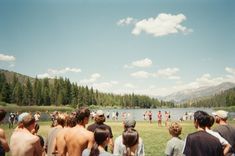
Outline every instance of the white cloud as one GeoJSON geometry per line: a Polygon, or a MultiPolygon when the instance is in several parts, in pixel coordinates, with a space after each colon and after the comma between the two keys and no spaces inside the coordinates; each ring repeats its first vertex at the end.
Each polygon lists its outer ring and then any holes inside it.
{"type": "Polygon", "coordinates": [[[98,91],[106,92],[110,92],[108,93],[112,92],[113,94],[113,89],[112,88],[120,83],[117,81],[111,81],[109,82],[94,83],[93,86],[92,84],[93,88],[100,90],[98,91]]]}
{"type": "Polygon", "coordinates": [[[146,58],[142,60],[139,60],[132,62],[132,65],[138,67],[148,67],[152,65],[152,61],[150,59],[146,58]]]}
{"type": "Polygon", "coordinates": [[[0,61],[4,61],[9,62],[14,61],[17,59],[13,56],[6,55],[4,54],[0,54],[0,61]]]}
{"type": "Polygon", "coordinates": [[[117,23],[117,25],[122,26],[129,25],[135,23],[136,20],[135,19],[131,17],[127,17],[127,18],[119,20],[117,23]]]}
{"type": "Polygon", "coordinates": [[[45,73],[36,75],[40,78],[46,78],[44,77],[52,78],[56,77],[56,76],[68,73],[68,72],[77,73],[81,72],[81,69],[77,68],[73,68],[65,67],[67,68],[59,69],[47,69],[49,70],[45,73]]]}
{"type": "Polygon", "coordinates": [[[81,80],[80,79],[79,83],[86,84],[94,83],[95,81],[101,77],[102,76],[98,73],[95,73],[91,75],[90,78],[81,80]]]}
{"type": "Polygon", "coordinates": [[[132,77],[139,78],[148,78],[152,75],[150,73],[143,71],[137,71],[139,72],[135,72],[130,74],[132,77]]]}
{"type": "Polygon", "coordinates": [[[148,59],[150,58],[145,58],[145,59],[134,61],[130,64],[128,64],[124,65],[124,68],[128,68],[131,69],[129,68],[140,67],[142,68],[149,67],[152,65],[152,60],[148,59]]]}
{"type": "Polygon", "coordinates": [[[156,74],[153,75],[156,77],[166,77],[170,79],[179,79],[179,76],[176,76],[176,73],[180,70],[177,68],[164,68],[166,69],[162,69],[158,70],[156,74]]]}
{"type": "Polygon", "coordinates": [[[235,68],[226,67],[225,70],[229,73],[235,75],[235,68]]]}
{"type": "Polygon", "coordinates": [[[173,34],[181,32],[185,34],[192,32],[192,29],[189,29],[184,26],[181,25],[182,22],[186,20],[186,16],[182,14],[175,15],[162,13],[157,16],[158,17],[153,18],[153,17],[139,21],[136,23],[134,29],[132,30],[132,34],[136,35],[140,35],[142,33],[140,32],[145,32],[148,34],[154,35],[155,37],[169,35],[169,34],[173,34]]]}
{"type": "Polygon", "coordinates": [[[125,86],[124,87],[132,89],[136,88],[133,84],[129,83],[127,83],[123,85],[125,86]]]}

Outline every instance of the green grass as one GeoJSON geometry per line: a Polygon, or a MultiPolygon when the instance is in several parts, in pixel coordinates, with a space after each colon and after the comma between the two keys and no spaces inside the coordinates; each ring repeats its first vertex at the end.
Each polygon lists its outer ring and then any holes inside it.
{"type": "MultiPolygon", "coordinates": [[[[167,142],[171,137],[168,132],[168,130],[165,126],[161,127],[158,127],[156,121],[151,124],[147,122],[142,122],[138,121],[136,125],[136,128],[144,142],[146,156],[163,156],[164,154],[165,147],[167,142]]],[[[181,122],[181,124],[183,128],[181,136],[182,140],[183,139],[190,133],[195,131],[195,129],[192,121],[183,121],[185,122],[181,122]]],[[[110,125],[112,128],[113,133],[114,137],[115,138],[121,134],[123,130],[123,127],[122,122],[118,121],[119,122],[111,121],[107,121],[106,124],[110,125]]],[[[40,122],[40,127],[39,134],[43,136],[44,137],[46,137],[48,132],[50,128],[50,122],[40,122]]],[[[14,129],[8,129],[8,126],[9,125],[5,124],[0,126],[0,127],[4,129],[8,139],[8,142],[13,130],[14,129]]],[[[235,126],[235,121],[229,121],[229,123],[235,126]]]]}

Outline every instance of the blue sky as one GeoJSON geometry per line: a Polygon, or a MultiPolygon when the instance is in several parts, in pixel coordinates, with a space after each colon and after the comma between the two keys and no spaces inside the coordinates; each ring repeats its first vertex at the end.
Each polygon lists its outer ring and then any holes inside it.
{"type": "Polygon", "coordinates": [[[216,85],[223,82],[235,82],[235,43],[235,0],[224,1],[220,0],[151,0],[112,0],[83,0],[39,0],[27,0],[18,1],[0,0],[0,68],[24,74],[33,77],[66,77],[80,85],[87,85],[104,92],[145,94],[152,96],[166,95],[173,92],[186,89],[192,89],[204,86],[216,85]]]}

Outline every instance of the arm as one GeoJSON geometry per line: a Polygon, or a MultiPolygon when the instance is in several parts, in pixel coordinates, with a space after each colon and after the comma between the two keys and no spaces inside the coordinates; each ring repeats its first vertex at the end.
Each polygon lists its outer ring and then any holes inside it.
{"type": "Polygon", "coordinates": [[[43,148],[41,146],[39,136],[36,141],[34,146],[35,148],[35,155],[38,156],[42,156],[43,150],[43,148]]]}
{"type": "Polygon", "coordinates": [[[9,146],[7,142],[4,130],[0,129],[0,143],[2,144],[3,148],[5,151],[5,152],[9,152],[10,150],[9,146]]]}

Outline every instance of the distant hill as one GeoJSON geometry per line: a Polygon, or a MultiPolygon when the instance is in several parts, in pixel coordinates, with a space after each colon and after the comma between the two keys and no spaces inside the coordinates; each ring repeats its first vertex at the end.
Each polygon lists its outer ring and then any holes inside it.
{"type": "Polygon", "coordinates": [[[192,100],[208,97],[213,96],[213,95],[221,93],[221,92],[229,89],[235,87],[235,84],[230,82],[225,82],[215,86],[202,87],[194,90],[185,90],[177,92],[174,93],[167,96],[162,99],[166,101],[171,101],[177,103],[183,103],[192,100]]]}

